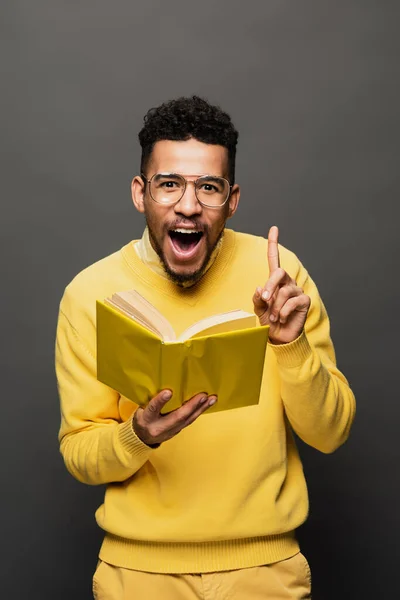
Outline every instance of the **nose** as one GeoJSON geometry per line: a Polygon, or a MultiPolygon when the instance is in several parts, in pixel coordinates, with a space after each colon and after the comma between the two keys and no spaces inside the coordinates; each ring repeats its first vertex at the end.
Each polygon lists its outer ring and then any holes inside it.
{"type": "Polygon", "coordinates": [[[179,202],[175,204],[174,208],[176,213],[182,214],[188,217],[202,212],[202,205],[198,201],[195,192],[195,186],[194,182],[188,181],[186,187],[185,192],[179,202]]]}

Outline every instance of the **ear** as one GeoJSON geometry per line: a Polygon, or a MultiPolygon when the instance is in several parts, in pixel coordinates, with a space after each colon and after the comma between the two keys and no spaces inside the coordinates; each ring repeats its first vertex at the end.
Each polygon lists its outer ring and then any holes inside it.
{"type": "Polygon", "coordinates": [[[235,213],[237,209],[239,203],[240,197],[240,188],[238,184],[235,184],[232,188],[231,194],[229,199],[228,202],[228,217],[226,218],[231,218],[235,213]]]}
{"type": "Polygon", "coordinates": [[[143,180],[140,176],[135,176],[132,181],[131,186],[131,192],[133,203],[136,209],[141,213],[145,213],[144,202],[145,188],[145,184],[143,180]]]}

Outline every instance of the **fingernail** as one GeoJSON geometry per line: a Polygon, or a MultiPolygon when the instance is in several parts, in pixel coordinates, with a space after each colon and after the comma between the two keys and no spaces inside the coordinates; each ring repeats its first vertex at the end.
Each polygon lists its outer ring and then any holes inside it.
{"type": "Polygon", "coordinates": [[[270,296],[270,292],[268,291],[264,291],[262,295],[262,299],[266,301],[268,300],[270,296]]]}
{"type": "Polygon", "coordinates": [[[200,400],[199,403],[202,404],[207,400],[208,396],[207,395],[203,396],[200,400]]]}
{"type": "Polygon", "coordinates": [[[165,400],[169,400],[172,396],[172,395],[171,391],[166,391],[163,395],[163,399],[165,400]]]}
{"type": "Polygon", "coordinates": [[[217,401],[217,397],[216,396],[212,396],[209,398],[209,402],[208,404],[209,406],[213,406],[217,401]]]}
{"type": "Polygon", "coordinates": [[[269,319],[271,322],[275,322],[276,320],[276,318],[272,313],[269,318],[269,319]]]}

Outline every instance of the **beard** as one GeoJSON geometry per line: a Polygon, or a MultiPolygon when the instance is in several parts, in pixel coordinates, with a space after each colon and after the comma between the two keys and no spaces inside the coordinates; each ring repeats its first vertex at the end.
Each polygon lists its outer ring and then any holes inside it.
{"type": "MultiPolygon", "coordinates": [[[[203,276],[207,268],[207,266],[214,251],[220,241],[224,231],[224,227],[222,227],[214,244],[212,245],[207,242],[207,250],[206,255],[202,264],[199,268],[193,271],[185,273],[180,273],[173,270],[168,264],[163,251],[153,231],[148,219],[146,218],[146,223],[149,233],[149,237],[152,245],[159,258],[163,268],[169,279],[175,284],[181,287],[190,287],[196,284],[203,276]]],[[[203,235],[207,235],[207,230],[205,230],[203,235]]]]}

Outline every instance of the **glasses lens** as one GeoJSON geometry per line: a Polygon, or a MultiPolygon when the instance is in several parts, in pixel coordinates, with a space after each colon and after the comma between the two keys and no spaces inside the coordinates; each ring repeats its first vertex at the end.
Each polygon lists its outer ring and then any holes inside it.
{"type": "Polygon", "coordinates": [[[164,174],[160,173],[160,174],[155,175],[150,184],[150,191],[154,200],[162,204],[171,204],[179,201],[183,194],[185,189],[185,180],[180,176],[176,174],[164,174]]]}
{"type": "Polygon", "coordinates": [[[228,181],[221,177],[207,176],[209,175],[198,178],[196,186],[196,190],[199,201],[209,206],[219,206],[223,205],[229,196],[230,186],[228,181]]]}

